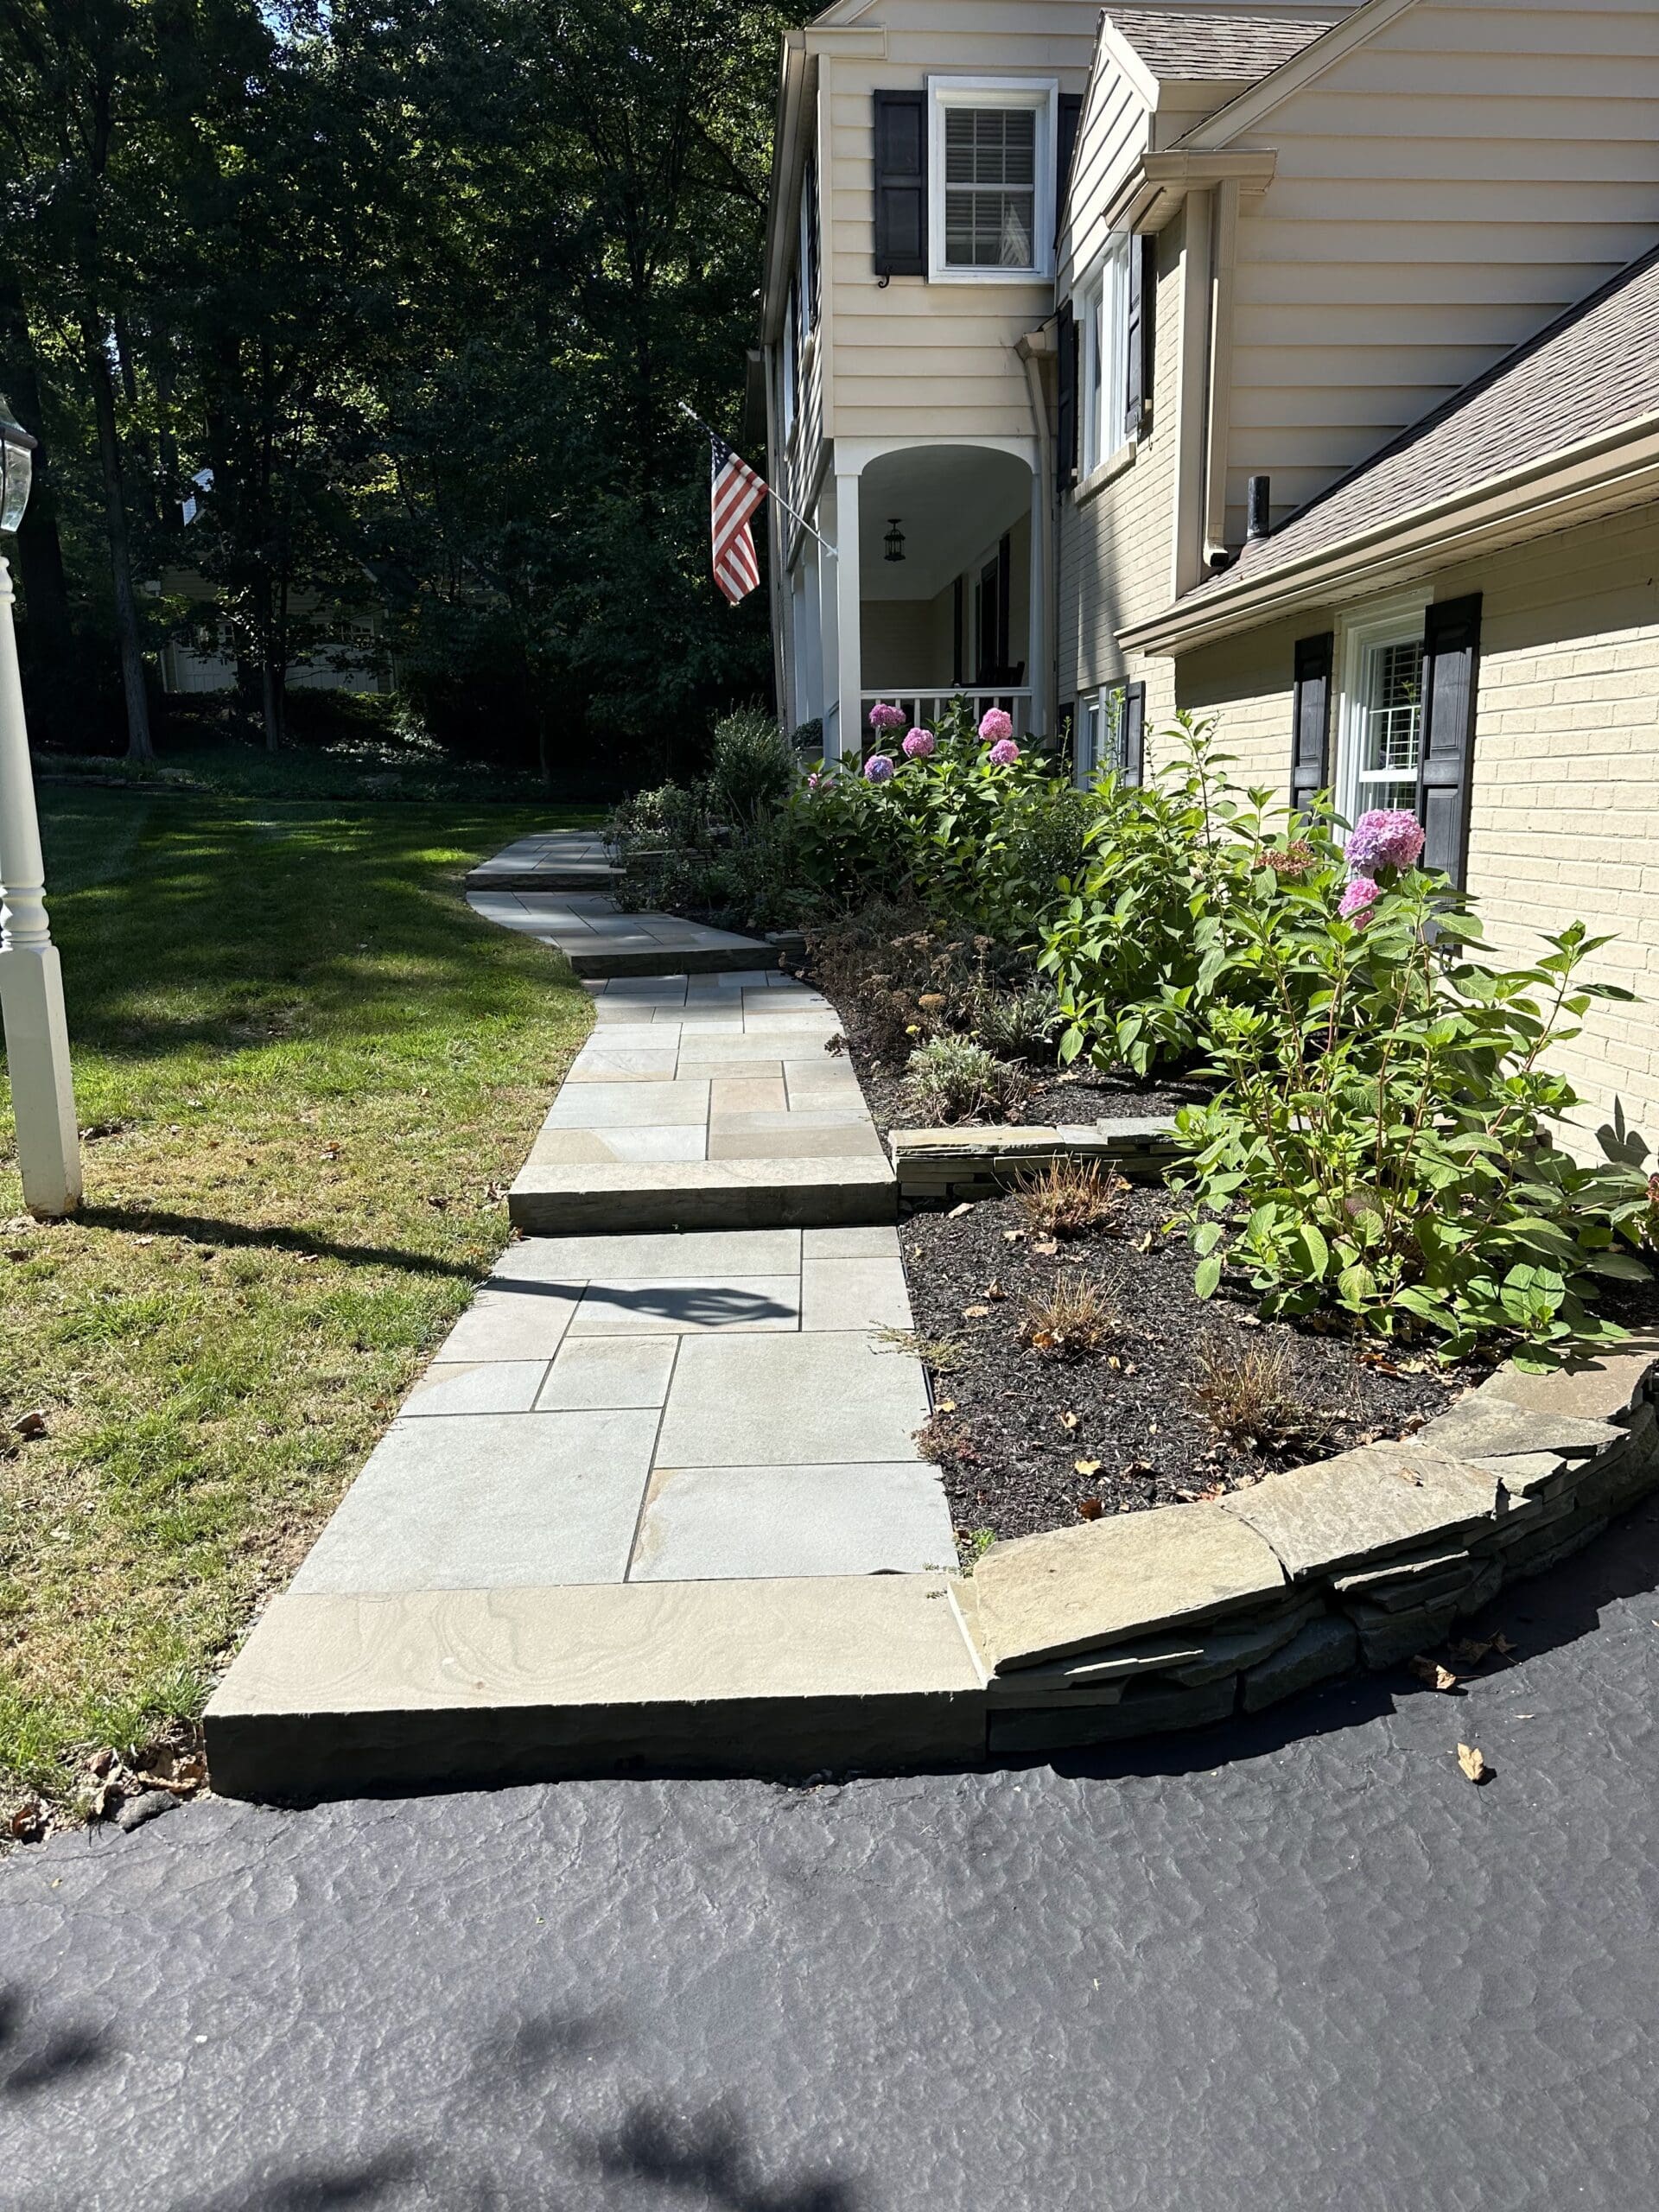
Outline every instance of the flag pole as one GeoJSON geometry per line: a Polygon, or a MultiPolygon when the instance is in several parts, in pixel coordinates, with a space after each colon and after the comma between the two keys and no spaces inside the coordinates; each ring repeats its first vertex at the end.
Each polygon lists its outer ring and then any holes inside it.
{"type": "MultiPolygon", "coordinates": [[[[802,515],[768,483],[766,488],[768,495],[779,507],[817,542],[832,558],[838,558],[837,549],[822,536],[816,527],[802,515]]],[[[721,436],[683,399],[677,403],[680,411],[700,428],[713,440],[721,436]]]]}

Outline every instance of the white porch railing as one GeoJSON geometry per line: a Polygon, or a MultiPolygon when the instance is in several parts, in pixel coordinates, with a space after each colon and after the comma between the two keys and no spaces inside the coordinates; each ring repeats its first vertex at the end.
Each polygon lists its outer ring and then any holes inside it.
{"type": "Polygon", "coordinates": [[[949,688],[928,690],[908,690],[900,687],[861,693],[860,726],[856,743],[868,746],[873,736],[868,718],[871,709],[880,703],[897,705],[907,716],[906,727],[934,727],[946,708],[959,699],[968,703],[976,723],[991,708],[1001,708],[1011,715],[1016,736],[1030,734],[1033,692],[1031,687],[949,688]]]}

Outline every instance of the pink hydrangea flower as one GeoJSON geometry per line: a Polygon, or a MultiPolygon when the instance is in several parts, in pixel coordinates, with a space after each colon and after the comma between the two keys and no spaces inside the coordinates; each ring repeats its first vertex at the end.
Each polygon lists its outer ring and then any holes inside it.
{"type": "Polygon", "coordinates": [[[805,780],[805,787],[809,793],[816,791],[819,785],[821,779],[818,773],[815,772],[808,774],[805,780]]]}
{"type": "Polygon", "coordinates": [[[1423,849],[1425,832],[1413,812],[1398,809],[1374,809],[1363,813],[1352,829],[1344,849],[1351,868],[1358,874],[1370,874],[1381,865],[1403,869],[1415,864],[1423,849]]]}
{"type": "Polygon", "coordinates": [[[879,702],[871,709],[868,717],[869,726],[876,731],[885,733],[895,731],[904,727],[906,718],[902,709],[896,705],[886,702],[879,702]]]}
{"type": "Polygon", "coordinates": [[[933,733],[925,728],[918,727],[911,729],[903,741],[902,748],[906,757],[912,759],[931,757],[936,750],[936,739],[933,733]]]}
{"type": "Polygon", "coordinates": [[[990,744],[996,744],[1010,740],[1013,733],[1012,718],[1007,711],[993,708],[985,714],[977,728],[980,740],[990,744]]]}
{"type": "Polygon", "coordinates": [[[878,753],[871,755],[866,763],[863,772],[866,779],[874,784],[884,784],[892,779],[895,772],[895,764],[890,756],[878,753]]]}
{"type": "MultiPolygon", "coordinates": [[[[1000,766],[1012,766],[1020,758],[1020,749],[1011,736],[1005,735],[991,746],[988,756],[991,764],[1000,766]]],[[[1001,719],[1006,722],[1007,718],[1005,715],[1001,719]]]]}
{"type": "Polygon", "coordinates": [[[1380,887],[1371,877],[1357,874],[1346,885],[1338,910],[1341,918],[1355,920],[1363,925],[1369,912],[1381,896],[1380,887]]]}

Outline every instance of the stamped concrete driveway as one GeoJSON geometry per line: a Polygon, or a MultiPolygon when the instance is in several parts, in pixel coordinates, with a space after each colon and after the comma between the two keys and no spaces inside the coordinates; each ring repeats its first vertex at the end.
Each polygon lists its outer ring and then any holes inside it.
{"type": "Polygon", "coordinates": [[[566,2212],[1632,2212],[1656,2201],[1659,1999],[1659,1507],[1649,1507],[1545,1583],[1520,1587],[1492,1615],[1520,1647],[1515,1665],[1452,1699],[1382,1676],[1162,1748],[1007,1771],[784,1789],[748,1783],[591,1783],[281,1813],[220,1803],[177,1812],[131,1835],[66,1839],[0,1866],[0,2202],[6,2207],[284,2212],[311,2207],[556,2208],[566,2212]],[[1452,1756],[1459,1738],[1482,1747],[1497,1777],[1474,1789],[1452,1756]]]}

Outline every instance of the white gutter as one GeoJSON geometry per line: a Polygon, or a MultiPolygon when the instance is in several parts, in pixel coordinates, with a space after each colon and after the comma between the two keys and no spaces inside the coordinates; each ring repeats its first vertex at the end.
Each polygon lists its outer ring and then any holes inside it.
{"type": "Polygon", "coordinates": [[[1124,648],[1166,655],[1258,626],[1282,614],[1421,572],[1427,564],[1446,568],[1477,553],[1560,530],[1595,515],[1634,505],[1659,493],[1659,416],[1649,414],[1485,481],[1380,522],[1331,546],[1313,549],[1255,582],[1209,588],[1116,634],[1124,648]]]}
{"type": "Polygon", "coordinates": [[[1033,524],[1035,531],[1039,521],[1042,668],[1033,671],[1038,726],[1049,736],[1057,735],[1054,710],[1058,698],[1058,615],[1057,601],[1058,505],[1055,493],[1055,467],[1046,397],[1043,385],[1041,362],[1044,358],[1057,359],[1057,344],[1052,327],[1046,326],[1020,335],[1015,349],[1022,361],[1037,442],[1039,501],[1033,501],[1033,524]]]}

